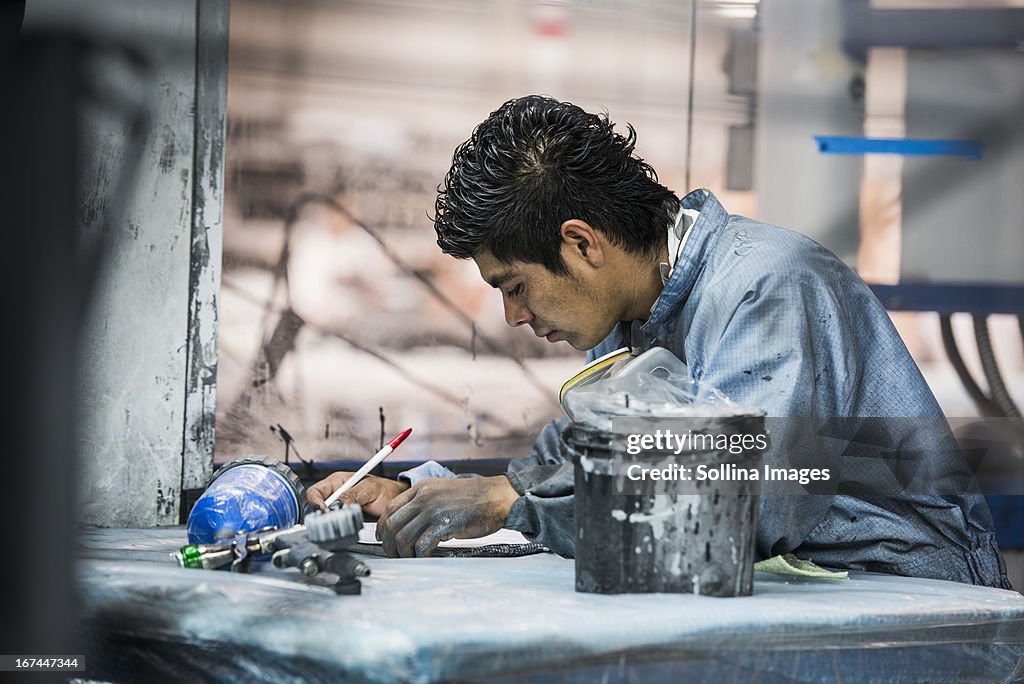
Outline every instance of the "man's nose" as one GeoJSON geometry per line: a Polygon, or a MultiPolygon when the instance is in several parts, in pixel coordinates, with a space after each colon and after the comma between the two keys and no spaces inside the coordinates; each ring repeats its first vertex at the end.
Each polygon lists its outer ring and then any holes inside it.
{"type": "Polygon", "coordinates": [[[512,327],[516,327],[529,322],[533,317],[529,309],[521,303],[515,302],[506,297],[504,300],[504,306],[505,318],[508,325],[512,327]]]}

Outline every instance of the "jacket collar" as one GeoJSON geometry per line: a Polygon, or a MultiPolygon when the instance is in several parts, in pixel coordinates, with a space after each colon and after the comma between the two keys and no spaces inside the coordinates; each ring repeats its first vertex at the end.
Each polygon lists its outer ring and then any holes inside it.
{"type": "Polygon", "coordinates": [[[728,221],[728,214],[710,190],[702,188],[692,191],[681,199],[682,208],[699,211],[699,216],[692,227],[692,231],[665,286],[652,308],[650,317],[642,324],[641,329],[646,335],[653,336],[670,316],[687,300],[708,259],[710,251],[728,221]]]}

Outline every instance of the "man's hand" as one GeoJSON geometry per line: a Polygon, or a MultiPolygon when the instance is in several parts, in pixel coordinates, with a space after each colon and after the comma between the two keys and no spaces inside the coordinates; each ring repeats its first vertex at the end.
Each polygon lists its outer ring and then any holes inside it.
{"type": "Polygon", "coordinates": [[[395,497],[386,507],[377,524],[377,535],[382,541],[385,552],[392,557],[428,557],[440,542],[455,538],[477,538],[495,532],[504,526],[511,508],[519,496],[505,475],[495,477],[426,479],[395,497]]]}
{"type": "MultiPolygon", "coordinates": [[[[359,503],[366,515],[381,516],[387,505],[397,496],[409,488],[408,483],[368,475],[338,499],[343,503],[359,503]]],[[[324,501],[352,476],[353,472],[336,472],[309,488],[306,493],[309,506],[323,510],[324,501]]]]}

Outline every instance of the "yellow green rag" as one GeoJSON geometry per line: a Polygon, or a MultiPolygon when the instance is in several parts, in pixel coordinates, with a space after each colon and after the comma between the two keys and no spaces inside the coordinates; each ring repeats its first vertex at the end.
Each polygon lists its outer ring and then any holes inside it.
{"type": "Polygon", "coordinates": [[[843,580],[848,579],[848,571],[829,571],[822,568],[810,561],[799,559],[789,552],[759,562],[754,565],[755,571],[806,578],[833,580],[843,580]]]}

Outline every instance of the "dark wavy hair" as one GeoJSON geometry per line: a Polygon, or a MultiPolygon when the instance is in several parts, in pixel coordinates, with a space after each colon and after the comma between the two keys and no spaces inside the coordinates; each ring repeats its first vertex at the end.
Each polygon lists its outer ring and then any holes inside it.
{"type": "Polygon", "coordinates": [[[570,218],[582,219],[602,232],[611,243],[633,253],[651,253],[660,245],[667,226],[678,210],[678,198],[659,182],[653,168],[634,154],[636,131],[628,123],[626,136],[616,133],[606,114],[590,114],[573,104],[535,95],[510,100],[488,116],[454,152],[452,165],[437,193],[434,222],[439,245],[444,252],[459,258],[470,258],[487,251],[505,263],[515,260],[541,264],[556,274],[568,273],[560,253],[560,225],[570,218]]]}

